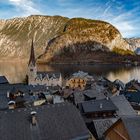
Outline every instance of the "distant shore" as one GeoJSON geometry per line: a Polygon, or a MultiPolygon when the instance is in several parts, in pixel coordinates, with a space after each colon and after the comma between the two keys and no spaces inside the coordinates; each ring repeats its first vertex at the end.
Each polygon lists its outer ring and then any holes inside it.
{"type": "Polygon", "coordinates": [[[140,66],[140,62],[136,61],[132,62],[130,61],[126,61],[114,62],[110,62],[96,61],[90,61],[84,62],[86,61],[82,62],[84,61],[79,62],[75,61],[76,62],[69,62],[71,61],[67,62],[50,62],[42,61],[38,61],[37,64],[41,64],[45,65],[43,64],[50,65],[125,65],[136,66],[140,66]]]}
{"type": "MultiPolygon", "coordinates": [[[[49,61],[49,62],[45,59],[37,59],[37,64],[50,65],[58,65],[56,64],[63,65],[97,65],[95,64],[104,65],[125,65],[136,66],[140,66],[140,56],[114,56],[106,54],[99,54],[99,56],[98,57],[94,55],[92,55],[92,58],[86,58],[86,56],[81,59],[77,58],[76,60],[74,56],[74,59],[73,59],[65,57],[59,58],[54,58],[54,59],[49,61]]],[[[0,63],[7,62],[14,63],[18,62],[16,63],[27,63],[27,65],[29,60],[24,58],[1,58],[0,61],[0,63]]]]}

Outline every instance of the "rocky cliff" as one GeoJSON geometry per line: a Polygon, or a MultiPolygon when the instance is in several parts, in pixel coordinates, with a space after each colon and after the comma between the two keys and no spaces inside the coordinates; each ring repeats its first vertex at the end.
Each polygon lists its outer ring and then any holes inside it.
{"type": "Polygon", "coordinates": [[[140,38],[128,38],[130,39],[125,39],[131,46],[134,51],[138,48],[140,48],[140,38]]]}
{"type": "Polygon", "coordinates": [[[46,61],[46,62],[55,61],[69,61],[69,59],[72,59],[72,61],[81,61],[95,59],[99,60],[101,58],[101,59],[106,56],[106,52],[113,52],[120,54],[131,54],[133,53],[130,45],[122,37],[120,33],[115,27],[108,23],[103,21],[92,20],[79,18],[73,18],[75,19],[70,19],[66,24],[64,28],[64,31],[58,36],[50,41],[46,49],[46,53],[39,58],[46,61]],[[96,54],[100,51],[101,52],[105,52],[104,54],[100,56],[101,53],[96,54]],[[92,57],[96,55],[97,55],[97,57],[92,57]]]}
{"type": "Polygon", "coordinates": [[[92,58],[93,53],[100,51],[103,52],[114,52],[122,54],[129,54],[133,52],[129,43],[123,39],[119,31],[115,27],[108,23],[103,21],[92,20],[88,19],[78,18],[69,19],[64,17],[58,16],[30,16],[25,18],[17,18],[6,20],[0,20],[0,58],[8,59],[13,58],[28,58],[30,51],[31,39],[34,38],[35,51],[40,60],[48,62],[48,61],[63,60],[64,58],[68,58],[75,57],[77,60],[84,57],[85,55],[88,56],[88,59],[92,58]]]}
{"type": "Polygon", "coordinates": [[[51,39],[58,35],[64,30],[63,28],[66,23],[68,20],[69,19],[64,17],[58,16],[30,16],[26,18],[17,18],[6,20],[0,20],[0,58],[6,58],[4,59],[15,58],[28,58],[28,57],[30,53],[31,40],[34,39],[34,43],[36,54],[38,55],[42,54],[45,50],[47,42],[51,39]]]}

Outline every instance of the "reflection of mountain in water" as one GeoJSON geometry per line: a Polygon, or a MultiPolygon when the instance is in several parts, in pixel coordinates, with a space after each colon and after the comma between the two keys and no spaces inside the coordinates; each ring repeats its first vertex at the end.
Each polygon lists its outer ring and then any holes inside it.
{"type": "Polygon", "coordinates": [[[125,69],[121,71],[117,71],[117,73],[111,72],[108,73],[107,77],[112,81],[114,81],[114,79],[120,79],[125,83],[131,80],[136,79],[140,80],[140,67],[135,67],[127,70],[125,69]]]}
{"type": "MultiPolygon", "coordinates": [[[[139,79],[140,81],[140,74],[139,76],[140,71],[140,67],[133,67],[114,65],[54,65],[50,66],[44,65],[39,65],[38,67],[39,71],[54,71],[61,72],[64,77],[68,77],[69,76],[75,72],[79,71],[79,70],[87,72],[92,75],[104,76],[108,78],[113,81],[117,79],[119,79],[123,81],[123,82],[127,82],[132,79],[139,79]]],[[[8,78],[9,82],[16,83],[22,82],[24,80],[27,73],[27,62],[6,62],[0,62],[0,75],[4,75],[8,78]]]]}
{"type": "Polygon", "coordinates": [[[24,80],[25,78],[27,67],[26,63],[24,62],[0,62],[0,75],[5,75],[9,81],[10,82],[14,83],[18,83],[24,80]]]}

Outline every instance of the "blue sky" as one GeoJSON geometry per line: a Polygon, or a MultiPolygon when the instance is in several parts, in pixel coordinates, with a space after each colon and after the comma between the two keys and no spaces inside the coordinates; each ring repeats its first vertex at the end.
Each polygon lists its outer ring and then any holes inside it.
{"type": "Polygon", "coordinates": [[[112,24],[119,29],[123,37],[140,37],[140,0],[0,0],[0,19],[6,19],[16,17],[22,17],[31,15],[35,14],[50,15],[59,15],[68,17],[72,18],[73,17],[81,17],[95,19],[104,20],[111,23],[112,24]]]}

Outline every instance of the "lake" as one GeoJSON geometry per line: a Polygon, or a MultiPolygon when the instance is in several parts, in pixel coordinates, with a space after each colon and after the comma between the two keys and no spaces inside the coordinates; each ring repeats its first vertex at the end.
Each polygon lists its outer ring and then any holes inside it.
{"type": "MultiPolygon", "coordinates": [[[[125,83],[133,79],[137,79],[140,80],[140,67],[125,66],[119,65],[109,65],[100,64],[96,65],[50,65],[52,66],[44,65],[38,65],[38,70],[41,71],[54,71],[61,72],[64,77],[68,77],[69,76],[73,73],[79,71],[79,70],[87,72],[92,75],[103,76],[104,76],[112,81],[119,79],[123,81],[125,83]]],[[[5,75],[11,84],[12,83],[18,83],[23,82],[27,73],[27,62],[23,62],[25,61],[21,62],[0,62],[0,75],[5,75]]]]}

